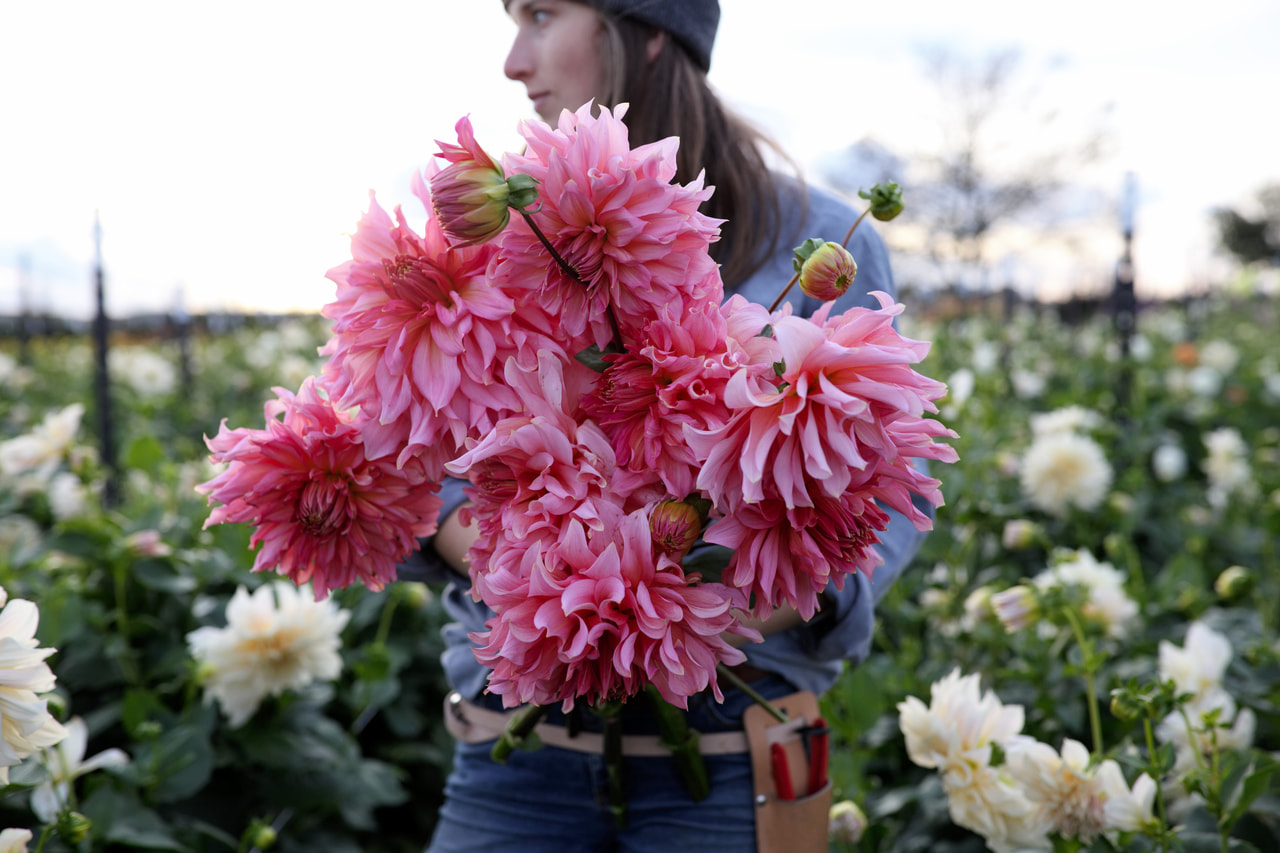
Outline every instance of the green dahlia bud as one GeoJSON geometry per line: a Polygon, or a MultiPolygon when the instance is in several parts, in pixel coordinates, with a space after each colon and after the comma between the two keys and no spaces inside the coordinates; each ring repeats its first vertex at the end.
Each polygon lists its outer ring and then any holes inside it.
{"type": "Polygon", "coordinates": [[[1222,598],[1228,601],[1235,601],[1247,595],[1253,590],[1255,581],[1254,574],[1244,567],[1239,565],[1233,565],[1222,572],[1215,581],[1214,586],[1215,592],[1222,598]]]}
{"type": "Polygon", "coordinates": [[[88,837],[91,827],[91,821],[80,812],[68,810],[59,815],[56,825],[56,831],[59,837],[68,844],[77,845],[88,837]]]}
{"type": "Polygon", "coordinates": [[[859,190],[859,197],[870,202],[870,211],[872,216],[879,221],[889,221],[896,217],[904,208],[901,189],[895,182],[885,184],[875,184],[870,191],[859,190]]]}

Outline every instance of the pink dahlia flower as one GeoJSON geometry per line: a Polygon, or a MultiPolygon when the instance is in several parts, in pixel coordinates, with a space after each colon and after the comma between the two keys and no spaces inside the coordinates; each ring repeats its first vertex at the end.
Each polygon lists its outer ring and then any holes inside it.
{"type": "Polygon", "coordinates": [[[722,288],[716,267],[706,249],[718,235],[718,223],[696,210],[711,193],[700,176],[687,186],[673,184],[678,139],[672,138],[631,149],[622,119],[626,108],[602,109],[597,119],[588,103],[576,113],[562,112],[557,129],[536,121],[523,122],[521,131],[528,144],[524,155],[505,155],[506,174],[525,173],[539,182],[539,207],[532,217],[560,256],[575,270],[581,282],[573,279],[552,262],[527,223],[517,219],[501,236],[502,255],[493,273],[505,286],[527,288],[545,312],[559,317],[565,334],[579,347],[593,343],[603,350],[620,332],[625,340],[655,317],[681,317],[683,306],[700,302],[721,303],[722,288]]]}
{"type": "Polygon", "coordinates": [[[507,561],[519,562],[534,536],[556,540],[567,521],[573,518],[596,531],[614,522],[608,507],[621,506],[622,495],[610,485],[616,468],[615,455],[605,435],[590,420],[579,421],[571,414],[581,391],[572,380],[582,374],[544,350],[538,372],[522,370],[513,362],[508,365],[507,380],[526,406],[527,414],[501,419],[489,433],[445,467],[450,474],[471,480],[467,492],[473,504],[464,510],[463,522],[474,522],[480,535],[468,554],[475,596],[493,605],[486,592],[490,573],[512,570],[507,561]]]}
{"type": "Polygon", "coordinates": [[[311,581],[317,601],[357,580],[376,591],[396,577],[395,564],[418,547],[417,538],[434,534],[441,505],[437,483],[430,481],[422,463],[411,456],[400,468],[389,458],[367,459],[358,423],[346,410],[336,407],[312,378],[306,379],[296,395],[283,388],[274,388],[278,399],[265,403],[265,429],[228,429],[224,420],[216,437],[206,440],[213,463],[227,463],[227,469],[196,488],[215,505],[204,527],[229,521],[254,525],[251,547],[261,546],[254,563],[254,571],[274,570],[300,585],[311,581]]]}
{"type": "MultiPolygon", "coordinates": [[[[327,274],[337,285],[336,299],[321,312],[333,320],[333,336],[324,350],[331,356],[324,372],[339,407],[360,407],[368,456],[375,458],[394,453],[399,463],[421,455],[434,479],[443,476],[442,464],[460,452],[466,437],[486,434],[501,417],[520,408],[513,391],[501,381],[504,364],[533,333],[526,322],[550,324],[527,309],[517,318],[513,299],[486,279],[485,272],[494,252],[493,244],[451,249],[436,217],[429,215],[423,236],[412,232],[399,208],[394,222],[373,199],[352,240],[352,259],[327,274]]],[[[415,178],[414,191],[427,202],[427,191],[420,175],[415,178]]]]}
{"type": "Polygon", "coordinates": [[[529,570],[507,597],[514,604],[496,610],[487,631],[476,635],[478,660],[493,668],[487,689],[504,697],[504,704],[561,702],[567,710],[580,698],[590,703],[628,698],[651,682],[669,703],[687,708],[687,698],[709,687],[722,699],[715,675],[717,663],[737,664],[746,658],[721,636],[728,630],[747,635],[731,612],[729,591],[718,584],[702,584],[685,575],[679,564],[653,548],[647,509],[637,509],[610,530],[592,533],[578,521],[570,522],[562,541],[547,550],[535,547],[529,570]]]}
{"type": "Polygon", "coordinates": [[[723,402],[723,391],[736,366],[728,347],[726,322],[717,306],[697,306],[679,320],[656,320],[645,329],[645,339],[621,354],[606,357],[610,364],[599,378],[598,387],[584,398],[584,408],[610,438],[619,466],[631,474],[632,488],[659,479],[669,494],[681,500],[695,491],[694,484],[701,461],[684,440],[684,427],[707,431],[725,426],[731,414],[723,402]]]}
{"type": "Polygon", "coordinates": [[[771,374],[745,369],[735,374],[726,388],[726,402],[734,412],[732,421],[722,429],[701,432],[686,430],[691,444],[707,457],[696,484],[709,495],[721,520],[712,525],[705,538],[736,550],[724,580],[754,596],[756,606],[767,612],[784,601],[811,616],[822,588],[854,571],[870,572],[879,559],[871,548],[889,520],[875,500],[904,513],[921,530],[932,524],[911,502],[913,493],[941,506],[940,482],[921,473],[910,464],[913,458],[955,461],[955,450],[932,439],[955,434],[924,413],[937,411],[933,402],[945,393],[945,385],[915,373],[911,366],[924,358],[929,345],[903,338],[891,325],[900,310],[885,294],[877,294],[881,309],[854,308],[829,321],[827,305],[810,320],[782,314],[773,321],[779,369],[771,374]]]}

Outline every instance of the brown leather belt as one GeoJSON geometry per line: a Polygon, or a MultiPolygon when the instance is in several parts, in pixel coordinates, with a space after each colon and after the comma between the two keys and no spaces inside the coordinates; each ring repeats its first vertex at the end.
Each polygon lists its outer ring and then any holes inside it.
{"type": "MultiPolygon", "coordinates": [[[[449,732],[460,742],[474,744],[492,741],[501,735],[514,711],[493,711],[470,702],[455,691],[446,696],[444,704],[444,721],[449,732]]],[[[543,722],[534,728],[545,745],[586,753],[603,754],[603,735],[592,732],[579,732],[571,735],[565,727],[543,722]]],[[[698,742],[702,755],[724,755],[748,752],[748,740],[744,731],[701,733],[698,742]]],[[[658,736],[623,735],[623,755],[637,757],[671,757],[672,750],[661,743],[658,736]]]]}

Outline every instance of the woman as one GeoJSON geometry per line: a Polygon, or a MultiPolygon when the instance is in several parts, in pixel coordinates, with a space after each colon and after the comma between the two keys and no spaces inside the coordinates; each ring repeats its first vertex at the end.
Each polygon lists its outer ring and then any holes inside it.
{"type": "MultiPolygon", "coordinates": [[[[562,109],[574,110],[591,99],[604,105],[630,104],[626,117],[632,146],[675,135],[680,137],[678,181],[687,182],[705,169],[706,183],[716,188],[704,212],[727,221],[714,248],[727,290],[769,306],[792,274],[792,248],[810,236],[841,241],[858,214],[847,204],[770,170],[765,161],[768,140],[726,109],[709,87],[706,75],[719,17],[717,0],[503,0],[518,29],[503,71],[524,86],[536,112],[553,125],[562,109]]],[[[516,751],[504,765],[490,760],[491,740],[465,737],[458,749],[431,851],[537,851],[652,850],[747,851],[756,849],[751,762],[743,750],[706,756],[711,795],[698,802],[686,794],[672,757],[628,755],[624,767],[628,813],[626,829],[618,830],[608,804],[602,755],[553,745],[533,752],[516,751]]],[[[890,512],[894,520],[881,539],[884,564],[876,569],[874,585],[860,574],[824,594],[822,610],[808,624],[792,609],[781,609],[759,626],[766,640],[745,649],[749,660],[735,671],[759,693],[772,699],[803,689],[820,694],[832,686],[846,663],[864,659],[871,646],[874,604],[914,555],[922,536],[902,515],[890,512]]],[[[476,661],[466,634],[482,630],[490,612],[464,589],[466,551],[475,537],[453,511],[462,502],[461,483],[450,482],[441,494],[446,501],[439,533],[400,574],[405,578],[453,577],[444,604],[455,622],[445,627],[444,667],[457,696],[458,720],[479,720],[477,709],[501,710],[500,698],[484,694],[487,670],[476,661]]],[[[894,291],[887,255],[879,237],[863,222],[848,246],[858,263],[860,294],[846,294],[836,310],[860,303],[876,307],[865,291],[894,291]]],[[[724,704],[702,694],[689,701],[689,725],[705,734],[741,731],[741,716],[753,700],[726,684],[724,704]]],[[[629,703],[625,731],[642,737],[657,733],[643,702],[629,703]]],[[[545,725],[595,727],[590,716],[572,720],[553,710],[545,725]]],[[[820,303],[796,291],[791,303],[797,313],[812,313],[820,303]]]]}

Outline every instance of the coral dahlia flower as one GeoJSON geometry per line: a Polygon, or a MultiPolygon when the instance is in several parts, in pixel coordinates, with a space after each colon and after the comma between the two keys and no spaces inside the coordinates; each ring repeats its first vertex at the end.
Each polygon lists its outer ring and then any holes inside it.
{"type": "Polygon", "coordinates": [[[575,113],[563,112],[556,129],[535,120],[520,125],[528,148],[523,155],[506,154],[503,162],[507,175],[528,174],[539,183],[539,205],[533,219],[562,259],[576,271],[577,281],[550,259],[530,227],[519,219],[499,237],[503,252],[492,273],[503,286],[530,289],[534,303],[561,320],[564,333],[580,347],[593,343],[604,350],[620,331],[624,339],[639,332],[651,318],[683,316],[683,306],[699,302],[721,303],[724,294],[715,264],[706,252],[710,242],[718,236],[718,222],[698,212],[698,207],[711,193],[699,177],[687,185],[674,184],[676,137],[631,149],[623,120],[625,105],[592,116],[593,104],[585,105],[575,113]]]}
{"type": "Polygon", "coordinates": [[[810,615],[816,610],[817,595],[830,579],[839,585],[850,571],[870,572],[879,559],[871,548],[890,519],[874,502],[879,501],[909,517],[919,530],[929,529],[932,521],[911,504],[914,493],[940,506],[939,482],[910,465],[913,458],[954,461],[955,450],[932,439],[955,434],[924,413],[937,411],[933,401],[945,394],[945,386],[915,372],[910,365],[922,360],[929,345],[903,338],[891,325],[902,306],[894,306],[885,294],[878,294],[881,309],[855,308],[828,320],[826,305],[810,320],[782,314],[772,322],[777,349],[759,352],[775,370],[740,369],[726,386],[725,401],[735,414],[725,428],[702,431],[686,429],[688,441],[706,458],[696,483],[712,500],[718,520],[706,538],[736,550],[725,580],[752,594],[764,614],[783,601],[810,615]]]}
{"type": "MultiPolygon", "coordinates": [[[[473,247],[450,247],[437,218],[429,214],[423,235],[415,234],[398,208],[394,221],[373,199],[352,240],[352,259],[327,273],[337,285],[336,299],[321,310],[333,322],[333,337],[324,349],[331,356],[324,373],[339,408],[361,407],[367,455],[375,459],[394,452],[399,463],[416,454],[423,457],[434,480],[442,477],[442,465],[460,451],[467,436],[483,435],[504,415],[519,408],[513,393],[502,381],[503,366],[526,335],[510,296],[487,281],[485,271],[493,254],[493,244],[473,247]]],[[[414,190],[426,203],[428,192],[419,174],[414,182],[414,190]]],[[[534,312],[525,309],[523,319],[537,322],[534,312]]]]}
{"type": "Polygon", "coordinates": [[[430,480],[422,463],[412,456],[399,468],[392,458],[367,459],[357,417],[336,406],[309,377],[296,395],[282,388],[276,388],[277,399],[265,404],[266,429],[228,429],[224,419],[217,436],[206,440],[214,463],[227,463],[226,469],[196,489],[222,505],[214,507],[204,527],[225,522],[246,522],[254,525],[251,547],[262,546],[255,559],[254,571],[274,570],[300,584],[312,582],[318,599],[357,580],[376,591],[396,577],[396,563],[418,547],[416,539],[435,532],[441,503],[437,483],[430,480]]]}
{"type": "Polygon", "coordinates": [[[701,584],[686,576],[680,564],[654,549],[647,509],[633,511],[609,530],[591,533],[578,521],[571,522],[561,543],[547,551],[538,547],[520,592],[487,623],[489,630],[473,637],[481,646],[476,653],[481,662],[493,668],[488,689],[503,696],[505,705],[561,702],[567,710],[580,698],[590,703],[628,698],[652,682],[668,703],[687,708],[687,698],[709,687],[723,700],[714,674],[717,663],[739,664],[746,656],[723,640],[723,631],[744,633],[730,609],[730,593],[719,584],[701,584]]]}

